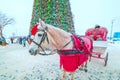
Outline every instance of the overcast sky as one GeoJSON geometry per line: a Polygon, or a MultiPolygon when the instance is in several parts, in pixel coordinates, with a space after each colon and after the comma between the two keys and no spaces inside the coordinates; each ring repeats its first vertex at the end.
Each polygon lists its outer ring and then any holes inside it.
{"type": "Polygon", "coordinates": [[[119,31],[120,33],[120,9],[119,11],[120,7],[120,0],[70,0],[71,2],[72,14],[73,12],[74,18],[75,28],[77,33],[80,34],[84,34],[84,32],[85,32],[87,28],[92,27],[93,27],[97,24],[101,25],[102,26],[107,27],[109,31],[109,35],[111,31],[111,28],[112,20],[114,20],[113,25],[113,31],[119,31]]]}
{"type": "MultiPolygon", "coordinates": [[[[119,31],[120,33],[120,9],[119,11],[120,5],[120,0],[70,0],[72,11],[74,17],[75,29],[77,34],[84,35],[85,32],[88,28],[93,27],[97,24],[101,26],[107,27],[109,31],[109,35],[111,32],[111,26],[112,20],[114,20],[113,25],[113,31],[119,31]]],[[[14,25],[11,25],[5,28],[4,31],[3,30],[5,36],[12,36],[13,33],[15,33],[15,35],[28,35],[30,24],[32,10],[33,0],[0,0],[0,11],[4,13],[9,16],[14,18],[16,22],[14,25]]]]}
{"type": "Polygon", "coordinates": [[[5,28],[3,32],[5,36],[12,36],[14,32],[16,36],[17,35],[21,36],[24,35],[24,36],[28,35],[29,31],[31,17],[32,9],[33,5],[32,7],[33,3],[33,0],[0,0],[0,10],[1,12],[6,14],[7,16],[12,17],[15,19],[15,23],[14,25],[10,25],[6,27],[5,28]]]}

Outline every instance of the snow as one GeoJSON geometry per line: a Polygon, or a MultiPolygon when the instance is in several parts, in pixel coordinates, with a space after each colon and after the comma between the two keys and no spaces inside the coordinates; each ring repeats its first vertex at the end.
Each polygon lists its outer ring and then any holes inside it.
{"type": "MultiPolygon", "coordinates": [[[[46,56],[38,55],[34,56],[30,55],[28,51],[29,45],[28,45],[25,47],[22,46],[24,45],[14,44],[10,44],[6,46],[0,46],[0,80],[60,80],[62,74],[62,70],[60,70],[59,65],[59,55],[57,54],[46,56]]],[[[88,62],[88,72],[86,72],[78,70],[75,73],[75,80],[111,80],[119,80],[120,78],[120,67],[119,69],[120,63],[119,59],[120,53],[119,55],[120,49],[120,42],[119,44],[118,42],[113,44],[111,43],[108,44],[108,50],[107,50],[109,55],[108,58],[108,63],[106,67],[104,65],[104,59],[92,58],[90,62],[88,62]]],[[[68,76],[67,79],[68,80],[70,79],[70,75],[66,75],[68,76]]]]}

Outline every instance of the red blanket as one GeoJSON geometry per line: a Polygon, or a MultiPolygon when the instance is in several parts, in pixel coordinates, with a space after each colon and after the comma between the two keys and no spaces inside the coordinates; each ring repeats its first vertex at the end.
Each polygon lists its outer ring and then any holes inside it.
{"type": "MultiPolygon", "coordinates": [[[[78,67],[82,65],[82,64],[88,60],[88,55],[86,53],[90,54],[89,53],[90,49],[92,49],[91,41],[89,41],[89,43],[84,40],[86,39],[87,41],[87,38],[82,37],[82,38],[84,41],[85,42],[84,45],[83,52],[84,50],[83,54],[77,53],[79,54],[74,54],[64,55],[60,54],[60,68],[62,68],[62,67],[68,72],[74,72],[77,68],[78,70],[78,67]]],[[[79,48],[77,49],[81,49],[81,45],[82,43],[80,41],[77,36],[73,35],[72,34],[72,38],[74,39],[74,49],[79,48]]]]}

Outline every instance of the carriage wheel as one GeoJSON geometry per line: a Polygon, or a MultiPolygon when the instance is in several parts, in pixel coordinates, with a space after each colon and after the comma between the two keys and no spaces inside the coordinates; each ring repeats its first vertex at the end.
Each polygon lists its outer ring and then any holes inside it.
{"type": "Polygon", "coordinates": [[[105,65],[104,66],[108,65],[107,64],[108,58],[108,51],[105,58],[105,65]]]}

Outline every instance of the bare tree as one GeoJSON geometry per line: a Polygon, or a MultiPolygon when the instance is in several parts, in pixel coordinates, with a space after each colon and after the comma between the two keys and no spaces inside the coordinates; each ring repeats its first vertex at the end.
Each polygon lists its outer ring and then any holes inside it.
{"type": "Polygon", "coordinates": [[[11,24],[15,22],[13,18],[11,18],[0,12],[0,37],[4,36],[3,35],[2,32],[4,27],[11,24]]]}

